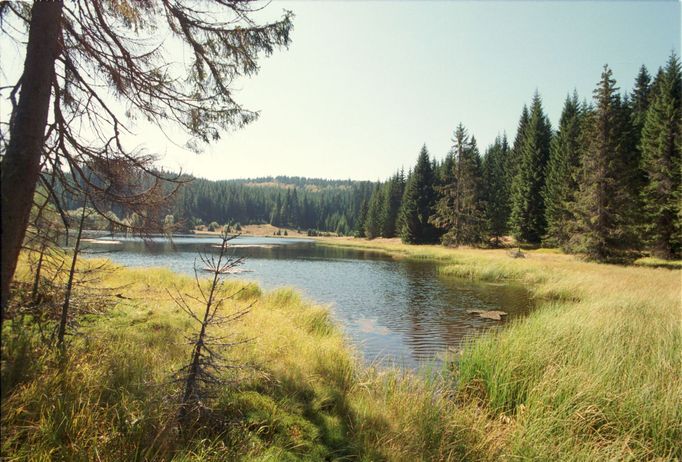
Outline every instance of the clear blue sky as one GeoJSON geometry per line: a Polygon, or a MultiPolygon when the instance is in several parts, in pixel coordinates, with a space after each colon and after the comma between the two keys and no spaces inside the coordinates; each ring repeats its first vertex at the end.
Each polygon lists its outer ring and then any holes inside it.
{"type": "Polygon", "coordinates": [[[278,18],[285,7],[296,14],[291,48],[263,60],[260,75],[240,82],[236,98],[248,108],[262,111],[260,120],[237,132],[229,133],[199,156],[181,149],[146,127],[140,127],[136,143],[144,143],[153,152],[165,153],[164,165],[212,179],[283,175],[382,180],[402,166],[412,167],[422,143],[438,158],[444,157],[450,147],[452,130],[461,121],[476,137],[482,150],[502,131],[513,138],[520,111],[537,88],[554,127],[566,94],[576,89],[581,98],[590,98],[604,64],[609,63],[622,90],[630,90],[639,66],[644,63],[653,75],[673,50],[680,52],[681,3],[674,1],[576,1],[512,2],[414,1],[296,2],[272,1],[262,14],[278,18]]]}

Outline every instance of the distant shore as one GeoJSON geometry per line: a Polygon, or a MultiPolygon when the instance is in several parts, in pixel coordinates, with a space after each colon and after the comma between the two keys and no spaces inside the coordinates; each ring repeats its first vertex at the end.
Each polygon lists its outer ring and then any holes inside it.
{"type": "MultiPolygon", "coordinates": [[[[242,225],[240,231],[231,230],[234,232],[245,236],[294,237],[308,237],[306,231],[274,226],[270,224],[258,224],[254,225],[242,225]],[[277,230],[282,233],[287,232],[287,236],[280,235],[276,236],[277,230]]],[[[193,233],[197,235],[213,235],[217,236],[221,234],[222,229],[215,231],[206,231],[194,230],[193,233]]]]}

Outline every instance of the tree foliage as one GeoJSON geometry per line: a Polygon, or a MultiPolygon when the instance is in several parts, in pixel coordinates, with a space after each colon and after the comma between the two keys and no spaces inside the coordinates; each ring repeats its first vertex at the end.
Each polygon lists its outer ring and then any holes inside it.
{"type": "Polygon", "coordinates": [[[451,181],[438,189],[440,197],[436,203],[430,222],[444,231],[442,238],[443,243],[447,245],[477,244],[482,241],[485,230],[485,219],[483,205],[482,175],[480,158],[474,137],[470,138],[464,126],[460,123],[454,132],[453,147],[454,160],[452,166],[451,181]]]}
{"type": "Polygon", "coordinates": [[[543,111],[540,95],[536,93],[533,98],[528,122],[521,134],[519,150],[517,154],[517,166],[512,183],[511,197],[512,205],[510,220],[510,228],[517,240],[530,243],[539,243],[545,232],[544,200],[542,193],[545,183],[545,169],[548,158],[551,138],[551,129],[549,121],[543,111]]]}
{"type": "Polygon", "coordinates": [[[543,242],[551,246],[563,246],[570,240],[570,225],[575,219],[572,208],[575,201],[575,195],[578,185],[578,170],[580,165],[581,131],[583,123],[583,111],[578,100],[578,96],[575,92],[572,96],[566,98],[560,120],[558,130],[552,140],[546,174],[545,187],[543,193],[545,209],[545,216],[547,227],[543,242]]]}
{"type": "Polygon", "coordinates": [[[575,211],[577,216],[578,231],[572,238],[574,246],[591,258],[599,260],[608,260],[622,258],[622,250],[628,247],[628,212],[630,195],[626,183],[627,176],[623,174],[627,156],[622,141],[622,134],[626,128],[621,113],[622,102],[610,69],[605,65],[601,80],[594,92],[595,108],[587,115],[589,122],[585,136],[585,151],[583,156],[575,211]]]}
{"type": "Polygon", "coordinates": [[[102,200],[129,203],[149,202],[159,195],[162,176],[150,169],[154,156],[127,147],[125,137],[138,116],[162,128],[179,127],[190,136],[189,146],[218,139],[222,131],[251,122],[258,114],[242,107],[233,97],[232,84],[237,77],[252,75],[258,70],[258,55],[271,54],[276,47],[289,45],[292,15],[286,11],[280,21],[258,25],[250,16],[258,7],[253,2],[213,0],[201,3],[151,0],[141,2],[77,0],[73,2],[35,2],[30,6],[17,2],[3,2],[2,33],[19,43],[26,42],[24,68],[19,81],[9,89],[13,107],[8,126],[3,127],[2,210],[2,306],[5,306],[40,172],[48,169],[60,175],[66,168],[76,180],[75,185],[86,184],[93,205],[102,200]],[[143,172],[158,180],[142,188],[129,187],[128,180],[137,177],[136,172],[143,172]],[[169,60],[169,53],[177,53],[178,48],[187,50],[191,60],[186,65],[169,60]],[[93,179],[82,168],[97,166],[102,176],[93,179]]]}
{"type": "Polygon", "coordinates": [[[498,136],[493,144],[487,149],[482,162],[482,178],[483,202],[488,236],[498,245],[501,238],[507,234],[510,213],[509,192],[509,186],[506,180],[505,170],[510,152],[506,136],[498,136]]]}
{"type": "Polygon", "coordinates": [[[671,258],[679,254],[682,249],[681,183],[682,155],[682,80],[679,58],[673,54],[668,61],[661,80],[657,86],[643,124],[641,137],[642,167],[647,179],[646,184],[642,191],[642,198],[644,206],[646,239],[657,256],[664,258],[671,258]]]}
{"type": "Polygon", "coordinates": [[[424,145],[421,150],[414,168],[408,178],[403,196],[399,219],[400,237],[404,243],[426,243],[435,242],[438,237],[436,229],[429,221],[437,197],[433,188],[435,176],[426,146],[424,145]]]}

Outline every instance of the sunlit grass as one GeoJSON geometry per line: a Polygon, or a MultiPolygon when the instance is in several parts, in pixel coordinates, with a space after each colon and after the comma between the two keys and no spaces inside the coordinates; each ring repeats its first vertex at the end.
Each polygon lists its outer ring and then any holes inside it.
{"type": "MultiPolygon", "coordinates": [[[[192,334],[193,323],[172,301],[167,289],[188,293],[195,291],[193,279],[164,269],[118,269],[103,276],[100,287],[117,287],[126,298],[117,300],[103,315],[81,323],[63,358],[40,343],[29,324],[5,324],[3,353],[2,454],[10,460],[172,460],[407,460],[453,458],[478,451],[485,455],[486,437],[470,432],[474,421],[483,419],[471,411],[457,411],[446,386],[427,384],[403,372],[362,367],[339,329],[333,324],[328,309],[313,305],[290,287],[263,294],[254,283],[227,283],[224,294],[238,294],[226,310],[238,310],[255,302],[249,315],[225,330],[251,341],[227,352],[244,368],[226,377],[229,381],[211,401],[212,418],[189,434],[179,434],[176,423],[180,385],[172,381],[173,373],[190,358],[184,336],[192,334]]],[[[23,266],[18,273],[29,277],[23,266]]]]}
{"type": "Polygon", "coordinates": [[[644,257],[637,259],[634,263],[635,265],[653,267],[657,267],[673,269],[682,269],[682,260],[665,260],[657,258],[651,257],[644,257]]]}
{"type": "Polygon", "coordinates": [[[352,246],[380,251],[407,258],[435,258],[442,262],[441,273],[455,276],[494,281],[515,280],[523,282],[540,303],[530,317],[510,323],[507,328],[484,335],[463,353],[455,373],[460,392],[482,400],[490,417],[502,416],[515,422],[507,436],[506,454],[520,458],[550,460],[671,460],[682,457],[682,405],[682,280],[682,272],[660,268],[628,267],[588,263],[571,256],[537,251],[526,252],[526,258],[512,258],[503,250],[446,249],[438,246],[383,245],[359,241],[352,246]]]}
{"type": "MultiPolygon", "coordinates": [[[[438,246],[415,247],[347,241],[366,250],[388,252],[399,257],[439,260],[441,274],[494,281],[516,280],[525,283],[537,301],[537,308],[529,317],[509,323],[507,328],[482,336],[459,356],[451,369],[425,378],[396,370],[362,366],[326,310],[302,298],[297,291],[287,288],[265,293],[252,283],[229,282],[224,291],[238,294],[226,310],[237,310],[256,302],[244,320],[224,329],[252,341],[227,352],[245,368],[225,377],[230,380],[209,403],[214,411],[192,434],[179,433],[175,423],[179,384],[171,382],[172,373],[190,358],[184,336],[192,333],[193,323],[174,304],[166,290],[194,291],[194,279],[163,269],[118,269],[103,276],[99,286],[116,288],[121,295],[100,317],[85,317],[64,358],[44,347],[29,326],[5,325],[3,335],[2,455],[9,460],[355,460],[671,460],[682,457],[679,442],[682,438],[681,382],[682,356],[680,272],[661,268],[624,267],[586,263],[566,255],[529,251],[524,259],[513,259],[503,250],[446,249],[438,246]]],[[[19,274],[30,278],[23,262],[19,274]]]]}

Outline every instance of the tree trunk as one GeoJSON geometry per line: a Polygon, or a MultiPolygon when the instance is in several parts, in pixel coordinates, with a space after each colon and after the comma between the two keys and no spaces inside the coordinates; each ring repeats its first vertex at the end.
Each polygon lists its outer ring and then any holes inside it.
{"type": "Polygon", "coordinates": [[[68,319],[68,314],[70,301],[76,269],[77,262],[80,251],[81,238],[85,220],[87,207],[87,190],[82,207],[82,211],[77,235],[73,253],[71,265],[66,286],[59,327],[58,329],[57,346],[64,348],[64,338],[66,330],[66,326],[68,319]]]}
{"type": "Polygon", "coordinates": [[[21,91],[10,129],[10,140],[2,163],[1,182],[1,241],[2,245],[1,272],[0,319],[4,318],[10,288],[27,225],[40,170],[40,161],[44,143],[56,57],[59,51],[59,40],[61,29],[62,1],[41,2],[33,3],[24,68],[21,80],[21,91]]]}

